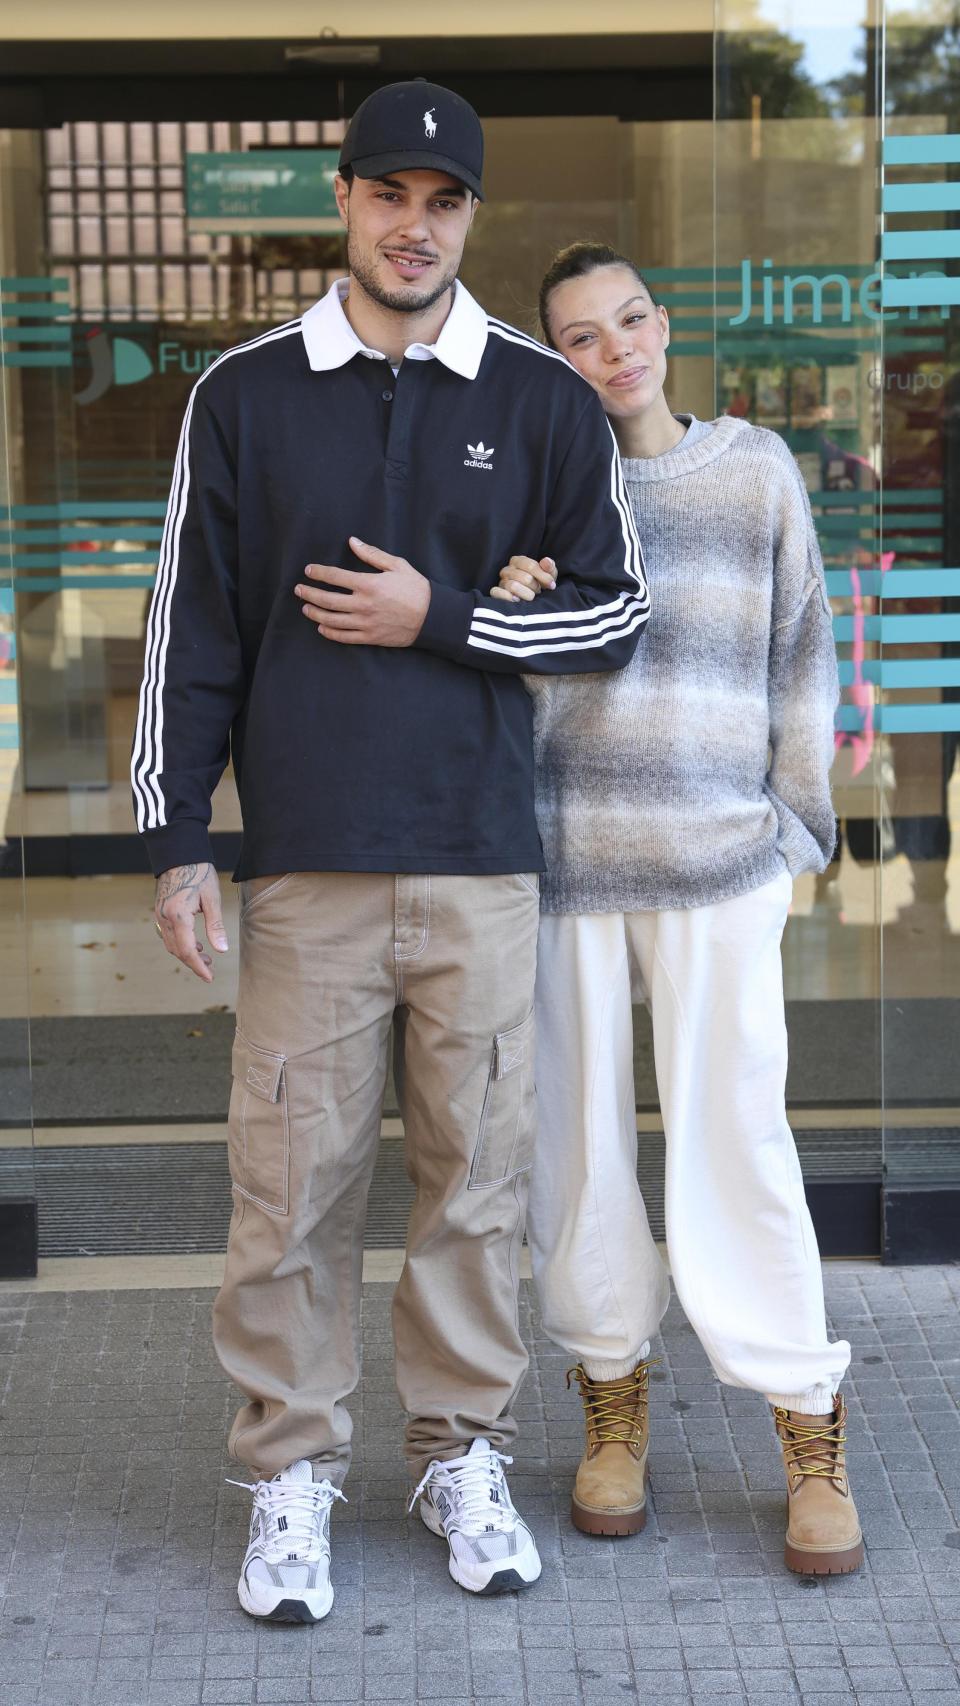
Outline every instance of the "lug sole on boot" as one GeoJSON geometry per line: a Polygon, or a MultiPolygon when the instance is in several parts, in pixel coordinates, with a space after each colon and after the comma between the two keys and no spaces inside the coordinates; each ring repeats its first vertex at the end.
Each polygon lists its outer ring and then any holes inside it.
{"type": "Polygon", "coordinates": [[[851,1547],[834,1550],[814,1550],[796,1546],[786,1539],[784,1556],[786,1567],[795,1573],[820,1576],[851,1573],[862,1565],[864,1557],[864,1548],[862,1536],[851,1547]]]}
{"type": "Polygon", "coordinates": [[[571,1501],[571,1521],[580,1532],[599,1537],[625,1537],[642,1532],[647,1522],[647,1491],[650,1471],[646,1470],[644,1478],[644,1497],[642,1503],[635,1506],[604,1509],[583,1504],[573,1493],[571,1501]]]}

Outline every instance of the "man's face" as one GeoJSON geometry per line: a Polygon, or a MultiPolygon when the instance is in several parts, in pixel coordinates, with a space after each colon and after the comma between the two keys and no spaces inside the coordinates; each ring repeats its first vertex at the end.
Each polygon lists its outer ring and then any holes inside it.
{"type": "Polygon", "coordinates": [[[378,180],[355,177],[349,187],[338,175],[335,185],[339,212],[346,227],[349,271],[367,295],[380,305],[396,312],[419,313],[433,305],[452,285],[457,275],[466,239],[477,205],[470,191],[447,174],[421,169],[398,172],[378,180]]]}

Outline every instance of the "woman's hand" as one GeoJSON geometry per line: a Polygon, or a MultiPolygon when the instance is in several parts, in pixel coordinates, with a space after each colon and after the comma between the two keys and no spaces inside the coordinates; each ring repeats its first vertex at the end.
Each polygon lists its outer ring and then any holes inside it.
{"type": "Polygon", "coordinates": [[[553,589],[556,585],[556,567],[553,559],[544,558],[537,561],[524,555],[514,555],[500,573],[498,586],[491,590],[490,597],[504,601],[533,601],[544,588],[553,589]]]}

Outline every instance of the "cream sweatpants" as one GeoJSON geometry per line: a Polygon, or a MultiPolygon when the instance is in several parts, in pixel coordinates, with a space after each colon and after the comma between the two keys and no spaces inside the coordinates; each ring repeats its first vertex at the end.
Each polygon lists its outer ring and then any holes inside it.
{"type": "Polygon", "coordinates": [[[810,1413],[828,1413],[850,1359],[849,1344],[827,1339],[819,1254],[785,1106],[787,1054],[780,947],[793,885],[787,871],[759,890],[721,903],[679,911],[541,916],[536,999],[539,1132],[529,1200],[527,1234],[545,1331],[596,1379],[614,1379],[630,1371],[647,1350],[670,1299],[668,1277],[652,1238],[636,1175],[637,1149],[631,996],[647,999],[652,1015],[656,1071],[666,1142],[666,1239],[678,1297],[721,1382],[761,1392],[773,1403],[810,1413]]]}

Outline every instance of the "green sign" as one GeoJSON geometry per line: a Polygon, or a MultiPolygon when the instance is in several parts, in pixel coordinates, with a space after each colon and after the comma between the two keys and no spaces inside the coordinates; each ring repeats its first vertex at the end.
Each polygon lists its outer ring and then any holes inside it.
{"type": "Polygon", "coordinates": [[[239,152],[186,154],[186,203],[188,231],[210,233],[327,233],[341,231],[333,187],[339,152],[334,149],[274,149],[239,152]]]}

